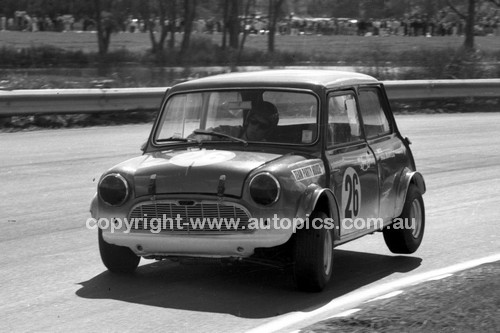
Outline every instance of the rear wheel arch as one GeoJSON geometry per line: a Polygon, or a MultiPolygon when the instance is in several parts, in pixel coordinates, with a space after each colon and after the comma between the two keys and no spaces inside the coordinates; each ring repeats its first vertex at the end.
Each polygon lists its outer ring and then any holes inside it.
{"type": "Polygon", "coordinates": [[[421,173],[419,172],[414,172],[411,177],[410,182],[410,184],[414,184],[419,190],[422,195],[426,192],[426,187],[424,179],[421,173]]]}
{"type": "Polygon", "coordinates": [[[395,216],[399,216],[403,210],[404,204],[408,195],[408,191],[411,185],[414,185],[422,195],[426,192],[426,188],[425,181],[422,174],[417,171],[412,171],[407,168],[404,169],[402,173],[399,184],[399,188],[397,194],[396,204],[395,211],[395,216]]]}

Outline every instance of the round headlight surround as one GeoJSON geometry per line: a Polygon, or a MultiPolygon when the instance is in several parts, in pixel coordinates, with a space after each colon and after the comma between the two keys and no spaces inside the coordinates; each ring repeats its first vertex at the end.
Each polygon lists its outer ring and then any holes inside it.
{"type": "Polygon", "coordinates": [[[127,199],[129,195],[129,186],[127,180],[123,176],[118,173],[110,173],[103,177],[100,181],[98,185],[98,192],[99,196],[103,202],[110,206],[121,206],[127,199]],[[118,191],[124,191],[124,195],[123,193],[116,197],[118,191]],[[106,183],[111,181],[115,181],[115,183],[106,183]],[[118,188],[118,186],[122,185],[124,186],[122,188],[118,188]],[[116,188],[109,188],[114,187],[116,188]]]}
{"type": "Polygon", "coordinates": [[[258,204],[265,206],[269,206],[275,203],[279,200],[281,192],[281,186],[278,180],[275,176],[268,172],[261,172],[252,177],[249,183],[249,189],[250,195],[253,201],[258,204]],[[275,191],[275,194],[269,195],[269,191],[275,191]],[[264,188],[270,185],[275,188],[270,187],[264,188]],[[260,188],[256,188],[257,185],[260,188]]]}

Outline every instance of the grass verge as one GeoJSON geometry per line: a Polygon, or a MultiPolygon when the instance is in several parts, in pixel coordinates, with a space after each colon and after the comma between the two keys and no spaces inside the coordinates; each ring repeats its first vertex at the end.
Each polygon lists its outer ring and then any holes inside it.
{"type": "Polygon", "coordinates": [[[409,288],[399,295],[393,298],[361,305],[361,310],[346,318],[335,318],[320,322],[303,329],[302,333],[347,332],[351,333],[380,332],[497,332],[500,326],[500,262],[480,266],[469,270],[460,272],[442,280],[431,281],[409,288]]]}
{"type": "MultiPolygon", "coordinates": [[[[473,53],[465,53],[461,48],[463,37],[436,37],[428,38],[396,36],[388,37],[333,36],[296,36],[280,35],[276,36],[276,52],[267,53],[267,35],[254,35],[248,36],[243,52],[220,48],[222,35],[194,34],[191,43],[191,50],[179,58],[178,46],[173,49],[166,49],[162,56],[152,55],[148,34],[120,33],[112,36],[109,54],[98,57],[96,46],[96,34],[84,33],[59,33],[49,32],[33,33],[11,32],[2,32],[0,44],[0,63],[3,68],[77,67],[94,67],[105,64],[120,65],[138,64],[144,66],[240,66],[257,65],[261,66],[314,65],[331,66],[340,65],[372,67],[373,71],[380,80],[423,78],[430,79],[500,77],[500,37],[476,37],[477,50],[473,53]],[[393,67],[411,67],[416,69],[397,73],[385,69],[393,67]]],[[[178,44],[182,38],[180,34],[176,39],[178,44]]]]}

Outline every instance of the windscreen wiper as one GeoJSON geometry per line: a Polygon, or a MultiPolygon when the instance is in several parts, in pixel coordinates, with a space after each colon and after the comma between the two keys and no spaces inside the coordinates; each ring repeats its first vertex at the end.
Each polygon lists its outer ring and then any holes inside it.
{"type": "Polygon", "coordinates": [[[156,141],[162,142],[167,141],[171,141],[188,142],[196,142],[196,140],[192,138],[187,138],[175,137],[174,136],[167,138],[163,139],[159,139],[156,141]]]}

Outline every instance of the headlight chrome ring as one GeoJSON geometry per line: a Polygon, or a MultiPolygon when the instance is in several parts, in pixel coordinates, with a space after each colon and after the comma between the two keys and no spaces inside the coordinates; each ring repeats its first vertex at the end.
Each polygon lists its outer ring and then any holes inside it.
{"type": "Polygon", "coordinates": [[[275,176],[268,172],[263,172],[256,175],[250,180],[249,187],[250,191],[250,195],[254,201],[258,204],[266,206],[272,205],[279,200],[281,189],[280,183],[275,176]]]}
{"type": "Polygon", "coordinates": [[[98,185],[98,193],[100,198],[107,204],[111,206],[119,206],[123,204],[127,199],[129,194],[129,186],[127,180],[121,175],[117,173],[112,173],[103,177],[100,181],[98,185]]]}

